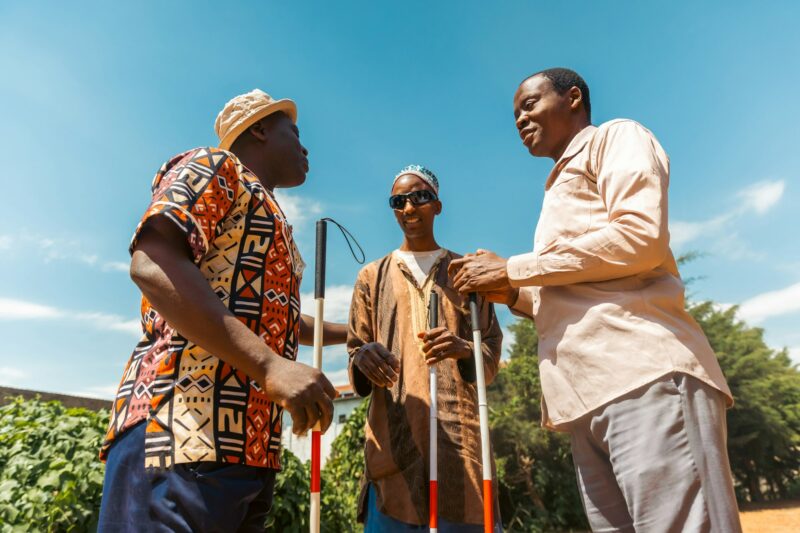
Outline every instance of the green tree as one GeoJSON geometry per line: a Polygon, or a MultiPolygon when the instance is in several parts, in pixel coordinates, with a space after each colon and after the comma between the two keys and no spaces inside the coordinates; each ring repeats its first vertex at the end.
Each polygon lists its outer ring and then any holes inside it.
{"type": "Polygon", "coordinates": [[[710,301],[689,306],[689,311],[701,326],[718,357],[736,402],[727,414],[728,428],[728,449],[739,501],[762,501],[766,499],[780,499],[800,495],[800,387],[800,372],[790,359],[786,350],[778,351],[772,349],[764,342],[762,329],[749,326],[736,318],[736,307],[721,310],[710,301]]]}
{"type": "Polygon", "coordinates": [[[538,337],[533,321],[519,320],[509,328],[515,335],[509,362],[502,368],[488,391],[492,440],[497,469],[501,515],[505,527],[510,531],[549,531],[575,528],[586,529],[587,525],[579,495],[572,463],[568,435],[544,430],[540,425],[541,411],[541,389],[538,365],[538,337]]]}

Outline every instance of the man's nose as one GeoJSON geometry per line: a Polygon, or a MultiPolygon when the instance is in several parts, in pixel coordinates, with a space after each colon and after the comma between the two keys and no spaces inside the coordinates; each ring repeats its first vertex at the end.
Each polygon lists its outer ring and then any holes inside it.
{"type": "Polygon", "coordinates": [[[528,123],[529,122],[527,118],[524,114],[521,114],[520,116],[516,118],[516,126],[518,130],[522,130],[528,123]]]}
{"type": "Polygon", "coordinates": [[[403,209],[404,214],[412,214],[416,211],[416,207],[413,203],[410,198],[405,198],[405,201],[403,209]]]}
{"type": "Polygon", "coordinates": [[[308,153],[308,149],[305,146],[301,145],[301,149],[303,154],[307,157],[309,152],[308,153]]]}

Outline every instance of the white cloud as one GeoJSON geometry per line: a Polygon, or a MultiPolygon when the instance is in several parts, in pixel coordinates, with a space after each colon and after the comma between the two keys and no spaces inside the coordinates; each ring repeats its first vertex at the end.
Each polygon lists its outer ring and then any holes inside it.
{"type": "Polygon", "coordinates": [[[758,259],[763,257],[753,252],[730,230],[731,225],[740,217],[752,214],[763,215],[779,202],[785,189],[785,184],[783,180],[758,182],[738,192],[736,196],[741,200],[740,204],[731,212],[701,221],[689,221],[673,220],[670,224],[670,244],[674,247],[680,247],[701,237],[709,239],[713,238],[713,250],[733,259],[758,259]]]}
{"type": "Polygon", "coordinates": [[[68,392],[64,393],[75,396],[101,399],[106,400],[113,400],[116,396],[118,385],[117,383],[95,386],[90,386],[83,389],[68,392]]]}
{"type": "Polygon", "coordinates": [[[669,225],[670,235],[670,245],[677,247],[692,241],[702,236],[712,233],[716,233],[733,217],[730,215],[725,215],[708,220],[699,222],[674,221],[669,225]]]}
{"type": "Polygon", "coordinates": [[[0,368],[0,378],[2,378],[5,384],[8,380],[17,380],[25,378],[28,376],[28,373],[20,369],[12,367],[4,366],[0,368]]]}
{"type": "Polygon", "coordinates": [[[758,214],[764,214],[779,201],[782,196],[785,189],[785,183],[782,179],[778,181],[765,181],[759,182],[751,186],[740,192],[738,196],[743,199],[742,211],[754,211],[758,214]]]}
{"type": "Polygon", "coordinates": [[[0,250],[8,250],[21,254],[38,256],[40,260],[46,263],[61,261],[78,263],[107,272],[128,272],[129,264],[123,261],[107,260],[96,253],[86,251],[86,247],[78,240],[47,236],[22,230],[16,238],[9,235],[0,235],[0,250]]]}
{"type": "Polygon", "coordinates": [[[800,346],[795,346],[793,347],[788,348],[789,356],[796,364],[800,364],[800,346]]]}
{"type": "Polygon", "coordinates": [[[19,300],[4,298],[0,298],[0,320],[19,320],[38,319],[57,318],[62,316],[62,312],[53,307],[19,300]]]}
{"type": "Polygon", "coordinates": [[[329,381],[335,386],[349,384],[349,378],[346,366],[345,368],[330,372],[326,372],[325,374],[329,381]]]}
{"type": "MultiPolygon", "coordinates": [[[[337,285],[326,287],[323,313],[326,321],[344,323],[348,321],[353,287],[345,285],[337,285]]],[[[302,312],[313,317],[316,315],[316,306],[313,292],[301,293],[301,308],[302,312]]]]}
{"type": "Polygon", "coordinates": [[[130,269],[130,264],[126,262],[118,261],[108,261],[103,263],[102,267],[101,267],[103,271],[115,271],[127,273],[130,269]]]}
{"type": "Polygon", "coordinates": [[[16,299],[0,298],[0,320],[76,320],[84,322],[98,329],[124,332],[137,336],[141,335],[141,327],[138,320],[128,320],[116,315],[96,312],[79,312],[62,309],[51,306],[16,299]]]}
{"type": "Polygon", "coordinates": [[[800,311],[800,283],[796,283],[782,289],[763,293],[746,300],[740,305],[738,315],[741,319],[751,323],[758,323],[769,317],[794,313],[800,311]]]}
{"type": "Polygon", "coordinates": [[[322,204],[309,198],[286,192],[280,189],[275,189],[275,195],[279,204],[290,224],[294,226],[298,226],[322,212],[322,204]]]}

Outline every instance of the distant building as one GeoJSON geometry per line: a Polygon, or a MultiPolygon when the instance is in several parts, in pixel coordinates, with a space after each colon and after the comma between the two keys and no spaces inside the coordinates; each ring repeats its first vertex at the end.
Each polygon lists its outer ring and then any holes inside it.
{"type": "MultiPolygon", "coordinates": [[[[334,414],[332,423],[327,432],[322,436],[321,446],[322,467],[324,465],[329,454],[333,440],[338,436],[353,410],[364,400],[355,394],[350,385],[341,385],[336,387],[340,395],[334,402],[334,414]]],[[[292,421],[288,413],[284,412],[283,419],[282,444],[303,462],[310,460],[311,454],[311,434],[310,430],[305,436],[297,436],[292,433],[292,421]]]]}

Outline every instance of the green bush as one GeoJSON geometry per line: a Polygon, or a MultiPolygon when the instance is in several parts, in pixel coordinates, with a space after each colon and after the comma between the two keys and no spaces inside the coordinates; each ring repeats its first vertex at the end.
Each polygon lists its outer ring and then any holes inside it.
{"type": "Polygon", "coordinates": [[[13,402],[0,408],[0,531],[90,531],[95,529],[101,500],[104,468],[97,456],[109,419],[108,411],[97,412],[81,408],[67,408],[55,401],[46,402],[16,398],[13,402]]]}
{"type": "Polygon", "coordinates": [[[365,400],[352,412],[341,432],[332,443],[332,449],[322,473],[322,513],[321,528],[325,531],[337,532],[356,531],[359,527],[356,520],[358,502],[362,477],[364,472],[364,455],[365,439],[364,432],[369,402],[365,400]]]}
{"type": "Polygon", "coordinates": [[[310,504],[309,479],[310,471],[309,462],[303,463],[285,447],[282,452],[282,470],[276,477],[273,502],[266,524],[267,531],[296,533],[308,531],[309,508],[310,504]]]}

